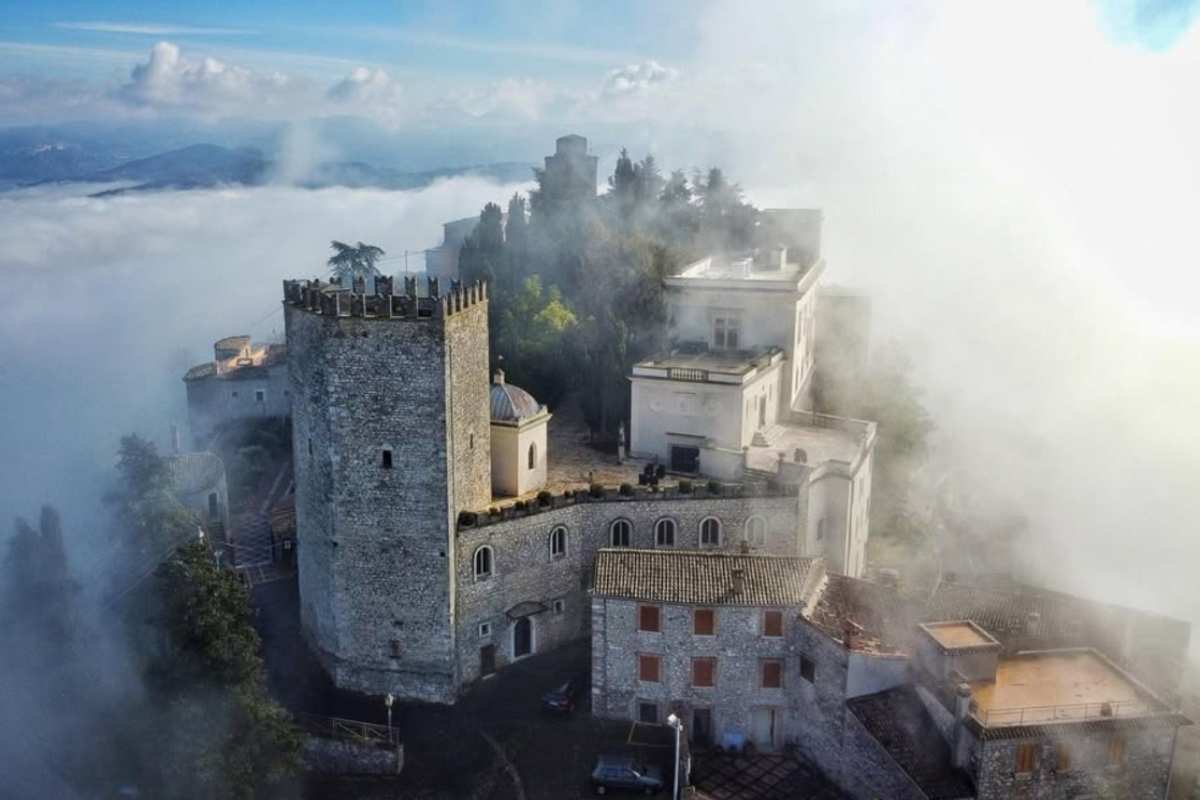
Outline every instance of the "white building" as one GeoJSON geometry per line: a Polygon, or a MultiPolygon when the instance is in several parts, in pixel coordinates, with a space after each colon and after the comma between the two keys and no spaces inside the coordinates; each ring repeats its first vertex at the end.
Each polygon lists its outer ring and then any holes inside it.
{"type": "Polygon", "coordinates": [[[803,534],[808,552],[831,553],[831,569],[857,577],[865,565],[875,424],[805,411],[815,362],[816,288],[825,266],[819,255],[820,211],[778,210],[763,212],[759,250],[739,256],[712,255],[698,261],[665,282],[670,351],[634,365],[631,376],[630,455],[662,462],[673,472],[734,481],[755,473],[803,472],[809,485],[808,528],[803,534]]]}

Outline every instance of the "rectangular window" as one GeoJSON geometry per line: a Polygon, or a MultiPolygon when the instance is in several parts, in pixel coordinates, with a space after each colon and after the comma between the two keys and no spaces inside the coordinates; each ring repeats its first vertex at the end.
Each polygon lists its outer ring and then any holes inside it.
{"type": "Polygon", "coordinates": [[[695,609],[693,613],[694,621],[694,635],[701,636],[710,636],[715,634],[715,611],[712,609],[695,609]]]}
{"type": "Polygon", "coordinates": [[[643,605],[639,607],[639,630],[647,632],[661,632],[661,609],[656,606],[643,605]]]}
{"type": "Polygon", "coordinates": [[[692,662],[692,685],[695,687],[713,687],[715,683],[716,659],[712,658],[695,658],[692,662]]]}
{"type": "Polygon", "coordinates": [[[1071,767],[1071,754],[1069,746],[1065,743],[1059,742],[1056,747],[1056,771],[1068,771],[1071,767]]]}
{"type": "Polygon", "coordinates": [[[714,319],[713,340],[714,349],[738,349],[740,323],[738,319],[728,317],[714,319]]]}
{"type": "Polygon", "coordinates": [[[800,661],[800,674],[803,679],[811,683],[815,683],[815,662],[806,657],[801,656],[800,661]]]}
{"type": "Polygon", "coordinates": [[[657,704],[650,702],[638,702],[638,718],[640,722],[651,724],[658,724],[658,709],[657,704]]]}
{"type": "Polygon", "coordinates": [[[485,622],[479,624],[478,629],[478,636],[482,638],[487,637],[491,635],[491,623],[485,622]]]}
{"type": "Polygon", "coordinates": [[[233,390],[231,394],[231,395],[233,398],[237,398],[238,396],[238,391],[234,390],[233,390]]]}
{"type": "Polygon", "coordinates": [[[393,639],[394,640],[390,640],[390,650],[391,658],[396,659],[400,658],[402,656],[401,641],[393,639]]]}
{"type": "Polygon", "coordinates": [[[638,655],[639,667],[639,680],[645,682],[658,683],[660,679],[660,670],[661,658],[656,655],[638,655]]]}
{"type": "Polygon", "coordinates": [[[1035,743],[1022,743],[1017,745],[1015,753],[1015,760],[1014,771],[1019,774],[1028,774],[1034,771],[1036,764],[1036,759],[1037,747],[1035,743]]]}
{"type": "Polygon", "coordinates": [[[255,398],[256,402],[261,403],[265,402],[265,390],[255,390],[255,398]]]}
{"type": "Polygon", "coordinates": [[[392,469],[393,465],[393,457],[392,450],[385,448],[382,452],[381,464],[383,469],[392,469]]]}
{"type": "Polygon", "coordinates": [[[565,609],[565,601],[562,599],[557,599],[552,602],[553,613],[558,614],[562,614],[565,609]]]}
{"type": "Polygon", "coordinates": [[[761,688],[770,689],[777,689],[782,687],[783,661],[776,659],[769,659],[761,662],[761,679],[760,684],[761,688]]]}
{"type": "Polygon", "coordinates": [[[783,636],[783,615],[782,611],[774,610],[767,610],[763,612],[763,620],[762,635],[766,637],[771,637],[775,638],[783,636]]]}

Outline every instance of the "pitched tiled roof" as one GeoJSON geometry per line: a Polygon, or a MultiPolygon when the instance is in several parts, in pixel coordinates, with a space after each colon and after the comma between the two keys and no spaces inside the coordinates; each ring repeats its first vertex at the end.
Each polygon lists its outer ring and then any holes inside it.
{"type": "Polygon", "coordinates": [[[593,590],[596,595],[655,602],[708,605],[788,606],[804,604],[808,589],[808,578],[817,559],[807,558],[700,551],[670,550],[619,549],[600,549],[594,563],[593,590]],[[734,592],[735,570],[742,570],[742,587],[740,592],[734,592]]]}
{"type": "Polygon", "coordinates": [[[867,731],[917,785],[930,800],[954,800],[975,797],[967,775],[953,766],[949,748],[914,690],[906,685],[874,694],[848,699],[846,705],[867,731]]]}
{"type": "Polygon", "coordinates": [[[806,618],[815,626],[839,641],[844,641],[849,629],[852,649],[879,653],[899,653],[908,650],[914,621],[912,613],[895,589],[879,584],[846,576],[830,574],[820,598],[806,618]]]}

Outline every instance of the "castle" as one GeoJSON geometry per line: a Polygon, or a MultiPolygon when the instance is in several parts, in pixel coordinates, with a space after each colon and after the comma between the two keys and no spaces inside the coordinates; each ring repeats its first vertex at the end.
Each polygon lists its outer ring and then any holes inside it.
{"type": "MultiPolygon", "coordinates": [[[[592,564],[600,547],[686,548],[825,556],[840,568],[861,568],[866,529],[852,538],[808,522],[819,510],[849,499],[849,489],[826,491],[834,462],[868,470],[875,434],[871,423],[771,410],[772,425],[785,427],[792,445],[811,434],[814,453],[822,446],[830,461],[814,463],[775,451],[767,441],[737,451],[742,466],[708,482],[700,464],[677,470],[698,476],[667,486],[586,487],[561,493],[538,492],[545,480],[547,411],[518,387],[488,380],[487,295],[485,286],[456,286],[443,295],[432,280],[427,295],[418,296],[414,278],[398,296],[390,279],[377,277],[373,293],[357,280],[351,288],[317,281],[285,282],[285,311],[295,459],[295,486],[301,614],[306,635],[337,684],[365,691],[451,703],[466,685],[512,661],[588,635],[590,619],[587,591],[592,564]],[[500,496],[517,493],[530,497],[527,504],[496,507],[500,496]]],[[[847,532],[849,515],[830,513],[847,532]]],[[[774,375],[782,362],[778,352],[768,361],[774,375]]]]}
{"type": "MultiPolygon", "coordinates": [[[[1178,715],[1175,695],[1191,629],[1186,623],[1015,584],[970,587],[947,580],[920,594],[865,579],[876,424],[811,412],[820,338],[850,327],[863,355],[865,304],[853,296],[821,294],[821,212],[785,208],[762,212],[754,251],[707,255],[664,281],[667,348],[630,370],[629,453],[585,455],[586,475],[561,473],[549,409],[489,367],[488,287],[457,282],[457,243],[471,232],[466,220],[449,224],[423,291],[415,278],[339,281],[283,281],[286,346],[253,349],[247,336],[218,341],[214,360],[187,373],[193,433],[266,410],[239,402],[248,387],[256,405],[277,401],[291,414],[298,577],[303,634],[338,687],[452,704],[467,686],[517,660],[583,638],[591,641],[591,709],[595,716],[659,724],[674,713],[697,743],[741,737],[768,751],[793,746],[852,796],[904,798],[1166,796],[1178,715]]],[[[571,201],[594,196],[596,164],[583,137],[562,137],[544,169],[550,190],[571,201]]],[[[861,364],[839,363],[845,381],[861,364]]]]}

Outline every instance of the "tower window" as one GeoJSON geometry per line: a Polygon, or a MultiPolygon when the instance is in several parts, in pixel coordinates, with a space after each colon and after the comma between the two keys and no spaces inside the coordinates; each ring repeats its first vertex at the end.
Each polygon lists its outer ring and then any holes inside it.
{"type": "Polygon", "coordinates": [[[537,450],[536,443],[531,443],[528,452],[528,469],[532,470],[536,468],[537,464],[537,450]]]}
{"type": "Polygon", "coordinates": [[[476,580],[484,580],[491,576],[492,572],[492,550],[490,546],[480,546],[474,553],[473,564],[474,576],[476,580]]]}
{"type": "Polygon", "coordinates": [[[610,527],[610,538],[611,546],[616,547],[629,547],[631,542],[631,524],[628,520],[618,519],[613,522],[610,527]]]}
{"type": "Polygon", "coordinates": [[[558,526],[551,531],[549,540],[550,552],[551,559],[563,558],[566,554],[566,527],[558,526]]]}
{"type": "Polygon", "coordinates": [[[265,390],[255,390],[255,398],[256,402],[261,403],[265,403],[265,390]]]}
{"type": "Polygon", "coordinates": [[[393,454],[392,450],[388,448],[382,449],[381,466],[385,469],[393,469],[393,454]]]}

